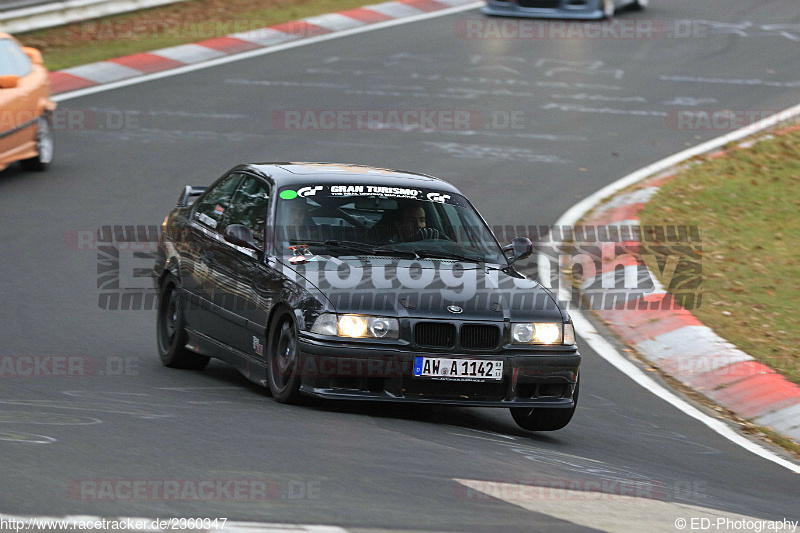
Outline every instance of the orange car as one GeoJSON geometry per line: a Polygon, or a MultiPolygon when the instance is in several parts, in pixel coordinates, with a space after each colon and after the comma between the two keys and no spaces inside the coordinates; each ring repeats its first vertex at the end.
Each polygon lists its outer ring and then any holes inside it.
{"type": "Polygon", "coordinates": [[[57,105],[49,99],[49,76],[40,52],[33,48],[22,47],[12,36],[0,32],[0,171],[15,161],[21,161],[24,167],[33,170],[44,170],[53,159],[54,147],[53,138],[50,126],[50,117],[57,105]]]}

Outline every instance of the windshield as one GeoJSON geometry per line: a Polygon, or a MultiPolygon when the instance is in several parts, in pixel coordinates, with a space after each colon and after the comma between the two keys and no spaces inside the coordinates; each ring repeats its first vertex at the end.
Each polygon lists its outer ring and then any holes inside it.
{"type": "Polygon", "coordinates": [[[317,185],[286,187],[279,192],[276,219],[276,243],[279,254],[290,255],[381,255],[405,258],[428,258],[506,264],[506,259],[493,236],[482,220],[464,197],[455,193],[422,188],[387,187],[368,184],[343,183],[335,185],[317,185]]]}

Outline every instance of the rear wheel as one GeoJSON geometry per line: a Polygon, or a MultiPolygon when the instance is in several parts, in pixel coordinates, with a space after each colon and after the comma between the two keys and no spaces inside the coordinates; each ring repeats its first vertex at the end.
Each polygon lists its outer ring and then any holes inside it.
{"type": "Polygon", "coordinates": [[[532,431],[555,431],[563,428],[571,421],[577,406],[579,391],[579,384],[577,383],[573,396],[574,407],[569,408],[510,408],[512,416],[515,421],[521,428],[532,431]]]}
{"type": "Polygon", "coordinates": [[[159,301],[157,324],[157,339],[160,359],[165,366],[173,368],[194,369],[202,369],[209,363],[209,357],[196,354],[185,347],[187,338],[184,326],[183,308],[179,292],[173,279],[169,278],[163,283],[159,301]]]}
{"type": "Polygon", "coordinates": [[[268,382],[270,390],[274,399],[281,403],[294,404],[301,403],[303,399],[300,393],[300,360],[298,342],[298,337],[294,321],[290,313],[286,312],[276,318],[270,330],[270,339],[268,347],[268,382]]]}
{"type": "Polygon", "coordinates": [[[635,0],[632,5],[632,8],[636,10],[641,10],[649,6],[649,0],[635,0]]]}
{"type": "Polygon", "coordinates": [[[21,161],[24,168],[28,170],[39,171],[44,171],[53,160],[54,150],[54,142],[52,132],[48,120],[43,116],[37,119],[37,131],[36,135],[37,153],[35,157],[21,161]]]}

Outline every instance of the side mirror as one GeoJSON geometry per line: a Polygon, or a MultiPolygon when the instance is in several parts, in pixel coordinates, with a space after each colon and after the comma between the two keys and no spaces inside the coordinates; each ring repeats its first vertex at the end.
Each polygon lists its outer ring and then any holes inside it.
{"type": "Polygon", "coordinates": [[[236,224],[228,225],[223,233],[225,240],[235,245],[258,251],[252,231],[247,226],[236,224]]]}
{"type": "Polygon", "coordinates": [[[38,49],[30,47],[23,47],[22,49],[24,53],[28,56],[33,63],[37,65],[43,65],[43,60],[41,52],[38,49]]]}
{"type": "Polygon", "coordinates": [[[5,75],[0,77],[0,89],[11,89],[17,87],[19,82],[19,76],[15,75],[5,75]]]}
{"type": "Polygon", "coordinates": [[[509,245],[503,247],[503,252],[512,252],[513,256],[509,262],[513,263],[520,259],[528,258],[533,252],[533,245],[530,239],[519,237],[513,239],[509,245]]]}

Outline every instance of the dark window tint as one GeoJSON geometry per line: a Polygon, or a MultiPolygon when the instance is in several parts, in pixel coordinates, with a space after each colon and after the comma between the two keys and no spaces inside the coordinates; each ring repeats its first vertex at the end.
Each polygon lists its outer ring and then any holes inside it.
{"type": "Polygon", "coordinates": [[[269,189],[268,185],[260,179],[249,176],[245,176],[238,187],[231,203],[226,212],[225,225],[238,224],[248,227],[252,232],[259,246],[263,244],[264,232],[268,211],[269,189]]]}
{"type": "Polygon", "coordinates": [[[196,205],[194,218],[204,225],[219,231],[224,230],[221,223],[226,212],[230,205],[233,194],[242,176],[241,174],[235,173],[228,176],[213,186],[197,201],[196,205]]]}

